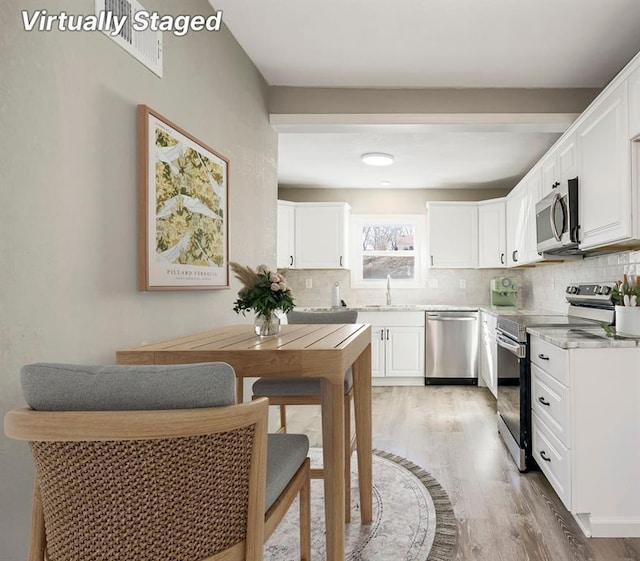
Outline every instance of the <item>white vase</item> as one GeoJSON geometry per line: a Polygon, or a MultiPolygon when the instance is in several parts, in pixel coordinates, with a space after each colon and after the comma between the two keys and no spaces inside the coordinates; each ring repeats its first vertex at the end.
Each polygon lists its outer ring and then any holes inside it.
{"type": "Polygon", "coordinates": [[[273,311],[265,315],[259,314],[255,315],[254,327],[256,335],[263,337],[277,336],[280,331],[280,319],[276,313],[273,311]]]}
{"type": "Polygon", "coordinates": [[[617,335],[632,337],[640,337],[640,307],[619,306],[615,306],[616,329],[617,335]]]}

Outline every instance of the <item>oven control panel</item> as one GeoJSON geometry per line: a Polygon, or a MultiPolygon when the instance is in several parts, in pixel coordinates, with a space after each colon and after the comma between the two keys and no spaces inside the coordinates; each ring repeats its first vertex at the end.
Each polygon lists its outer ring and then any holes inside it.
{"type": "Polygon", "coordinates": [[[582,301],[592,301],[606,302],[610,301],[612,291],[615,286],[615,282],[605,282],[603,283],[575,284],[568,285],[565,292],[567,301],[572,303],[582,301]]]}

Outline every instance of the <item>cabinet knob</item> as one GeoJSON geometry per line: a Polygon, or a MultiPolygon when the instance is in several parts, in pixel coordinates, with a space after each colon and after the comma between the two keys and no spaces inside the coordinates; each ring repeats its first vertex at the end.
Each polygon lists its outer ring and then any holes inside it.
{"type": "Polygon", "coordinates": [[[540,455],[544,461],[549,462],[551,462],[551,458],[547,457],[546,453],[543,449],[541,452],[540,450],[540,455]]]}
{"type": "Polygon", "coordinates": [[[434,259],[433,255],[430,256],[430,261],[432,267],[434,264],[434,259]]]}
{"type": "Polygon", "coordinates": [[[546,401],[544,397],[539,397],[538,400],[540,403],[546,406],[550,406],[550,402],[546,401]]]}
{"type": "Polygon", "coordinates": [[[290,266],[293,266],[294,262],[294,260],[293,256],[290,256],[290,266]]]}
{"type": "Polygon", "coordinates": [[[505,255],[506,254],[502,253],[500,255],[500,263],[504,265],[505,263],[505,255]]]}
{"type": "Polygon", "coordinates": [[[538,358],[542,360],[546,360],[546,361],[550,360],[549,357],[541,353],[539,355],[538,353],[538,358]]]}
{"type": "Polygon", "coordinates": [[[343,265],[343,256],[340,256],[339,262],[339,266],[342,267],[343,265]]]}
{"type": "Polygon", "coordinates": [[[512,260],[515,262],[519,261],[518,260],[518,250],[514,250],[512,253],[512,260]]]}

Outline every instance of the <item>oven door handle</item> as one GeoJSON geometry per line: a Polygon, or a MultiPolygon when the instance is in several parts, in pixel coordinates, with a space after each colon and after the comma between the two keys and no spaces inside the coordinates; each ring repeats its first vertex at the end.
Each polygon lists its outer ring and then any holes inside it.
{"type": "Polygon", "coordinates": [[[497,334],[497,345],[509,351],[513,354],[519,358],[525,358],[525,353],[524,346],[516,342],[512,341],[500,334],[497,334]]]}

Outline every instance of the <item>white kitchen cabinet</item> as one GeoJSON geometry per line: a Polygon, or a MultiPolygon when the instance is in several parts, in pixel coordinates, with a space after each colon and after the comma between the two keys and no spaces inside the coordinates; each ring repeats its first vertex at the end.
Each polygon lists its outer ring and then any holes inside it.
{"type": "Polygon", "coordinates": [[[574,517],[586,535],[596,537],[640,537],[640,486],[634,483],[640,480],[640,456],[636,443],[640,442],[640,421],[637,398],[640,393],[640,348],[586,348],[564,349],[531,335],[532,451],[534,458],[564,504],[574,517]]]}
{"type": "Polygon", "coordinates": [[[427,206],[428,212],[428,230],[430,254],[430,267],[435,268],[476,268],[478,264],[478,208],[477,203],[457,202],[428,202],[427,206]]]}
{"type": "Polygon", "coordinates": [[[524,189],[526,193],[526,202],[524,234],[526,238],[525,244],[522,255],[521,264],[530,264],[541,260],[542,256],[538,253],[537,248],[536,215],[535,205],[542,197],[542,176],[540,166],[536,166],[525,176],[524,183],[524,189]]]}
{"type": "Polygon", "coordinates": [[[578,176],[578,161],[577,136],[574,130],[564,135],[551,149],[544,157],[541,161],[540,165],[541,169],[541,185],[540,198],[546,197],[554,188],[567,183],[569,179],[578,176]]]}
{"type": "Polygon", "coordinates": [[[295,207],[295,268],[300,269],[329,269],[348,268],[348,239],[350,206],[346,203],[297,203],[295,207]]]}
{"type": "Polygon", "coordinates": [[[385,312],[359,312],[357,322],[362,323],[369,323],[372,327],[372,376],[374,385],[424,385],[425,367],[425,330],[424,326],[425,316],[424,312],[415,312],[411,311],[403,312],[383,311],[385,312]]]}
{"type": "Polygon", "coordinates": [[[485,312],[481,312],[480,317],[480,328],[479,332],[480,340],[480,365],[479,372],[486,386],[497,400],[497,342],[496,331],[497,317],[485,312]]]}
{"type": "Polygon", "coordinates": [[[535,205],[541,197],[542,168],[536,165],[507,196],[506,210],[507,236],[507,265],[511,267],[529,264],[541,260],[541,256],[537,253],[536,224],[535,205]]]}
{"type": "Polygon", "coordinates": [[[628,130],[627,91],[625,84],[621,84],[597,103],[589,112],[578,128],[578,141],[580,172],[579,177],[579,212],[581,249],[589,249],[607,245],[632,237],[631,203],[632,205],[631,170],[631,147],[628,130]]]}
{"type": "Polygon", "coordinates": [[[629,121],[629,137],[634,138],[640,136],[640,65],[630,76],[628,80],[629,121]]]}
{"type": "Polygon", "coordinates": [[[508,195],[506,203],[506,221],[507,243],[507,265],[510,267],[521,265],[526,259],[528,250],[527,247],[528,236],[527,236],[529,205],[529,198],[525,190],[525,186],[524,182],[520,182],[508,195]]]}
{"type": "Polygon", "coordinates": [[[506,257],[506,207],[505,198],[500,198],[478,203],[478,264],[479,268],[496,268],[505,267],[507,262],[506,257]]]}
{"type": "Polygon", "coordinates": [[[295,257],[295,203],[279,200],[277,203],[277,268],[294,268],[295,264],[294,255],[295,257]]]}

